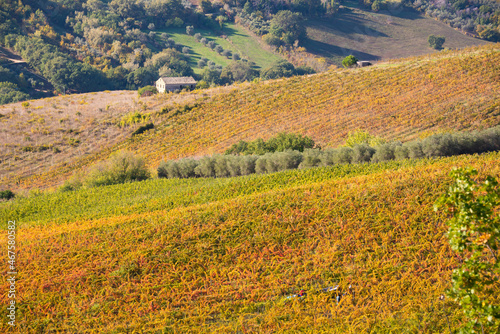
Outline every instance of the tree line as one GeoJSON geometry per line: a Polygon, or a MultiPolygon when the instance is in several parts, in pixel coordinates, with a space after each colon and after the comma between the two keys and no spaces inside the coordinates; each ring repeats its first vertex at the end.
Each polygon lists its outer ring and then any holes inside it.
{"type": "MultiPolygon", "coordinates": [[[[282,140],[281,145],[277,146],[275,151],[261,148],[266,147],[266,142],[259,140],[245,144],[240,142],[229,149],[226,155],[219,155],[207,156],[200,159],[188,158],[163,162],[158,166],[158,177],[175,178],[204,177],[227,177],[245,175],[256,173],[269,173],[298,168],[309,168],[342,164],[369,163],[375,163],[393,160],[444,157],[463,154],[481,153],[500,150],[500,125],[493,128],[479,132],[443,134],[437,134],[423,139],[405,143],[397,142],[380,143],[376,146],[369,145],[369,138],[361,136],[359,141],[349,143],[353,145],[330,149],[312,148],[313,141],[308,142],[307,137],[302,137],[307,144],[296,146],[297,142],[282,140]]],[[[291,137],[287,134],[279,134],[282,138],[291,137]]]]}

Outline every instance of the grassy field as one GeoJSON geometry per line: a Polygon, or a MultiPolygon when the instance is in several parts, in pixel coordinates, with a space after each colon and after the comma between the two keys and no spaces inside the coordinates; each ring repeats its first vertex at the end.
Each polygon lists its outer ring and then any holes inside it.
{"type": "MultiPolygon", "coordinates": [[[[450,284],[451,270],[459,264],[459,258],[450,250],[445,235],[445,213],[433,213],[433,204],[450,182],[448,171],[455,166],[471,166],[480,170],[480,178],[487,174],[500,175],[500,154],[494,153],[480,156],[462,156],[409,163],[349,166],[332,169],[298,170],[274,174],[233,179],[159,180],[101,188],[90,197],[83,189],[58,200],[54,194],[40,195],[32,201],[19,199],[10,204],[15,209],[1,212],[2,221],[18,219],[17,239],[21,252],[17,262],[19,273],[16,287],[22,302],[18,303],[16,333],[55,332],[101,333],[146,332],[156,333],[213,332],[219,333],[304,331],[308,332],[349,333],[371,332],[386,333],[444,332],[457,329],[463,319],[457,305],[448,299],[441,301],[439,297],[450,284]],[[101,206],[95,216],[81,216],[78,205],[94,207],[95,198],[111,204],[101,206]],[[134,213],[123,210],[129,197],[148,205],[134,213]],[[338,284],[348,294],[337,304],[333,293],[322,290],[338,284]],[[301,291],[308,293],[304,298],[286,298],[301,291]],[[148,189],[154,189],[152,197],[141,200],[148,189]]],[[[9,284],[3,281],[0,285],[5,292],[9,284]]],[[[0,325],[2,332],[8,326],[4,320],[0,325]]],[[[0,316],[6,318],[6,308],[2,308],[0,316]]],[[[5,304],[7,296],[2,293],[0,300],[5,304]]],[[[2,240],[6,240],[6,232],[1,232],[2,240]]]]}
{"type": "MultiPolygon", "coordinates": [[[[292,132],[310,136],[323,147],[332,147],[343,143],[349,131],[363,129],[388,140],[406,141],[440,132],[481,129],[498,125],[500,121],[499,102],[500,82],[498,78],[500,59],[500,53],[496,45],[465,50],[443,52],[432,55],[410,58],[389,62],[368,68],[348,70],[336,70],[310,76],[255,83],[248,83],[225,87],[218,90],[195,92],[179,96],[192,103],[197,100],[198,106],[185,113],[174,116],[165,115],[155,118],[155,129],[133,138],[128,137],[105,149],[95,146],[93,154],[66,160],[64,165],[45,166],[45,171],[30,178],[16,176],[17,156],[22,147],[14,146],[13,152],[5,151],[5,160],[11,162],[11,174],[4,177],[4,185],[15,188],[49,187],[61,182],[75,172],[107,156],[118,149],[127,149],[144,155],[152,168],[156,168],[162,159],[174,159],[187,156],[199,156],[221,152],[240,140],[267,139],[282,131],[292,132]]],[[[32,125],[20,121],[18,112],[10,112],[9,118],[3,117],[4,121],[17,126],[20,133],[31,131],[32,125]]],[[[147,113],[159,112],[174,94],[163,97],[153,97],[143,100],[152,102],[162,98],[147,113]]],[[[40,159],[45,159],[47,151],[31,153],[40,159]]],[[[51,137],[40,135],[40,145],[51,137]]]]}
{"type": "MultiPolygon", "coordinates": [[[[223,33],[228,38],[223,38],[212,30],[204,29],[195,29],[194,33],[199,33],[205,38],[210,41],[214,41],[218,45],[222,46],[226,50],[230,50],[232,54],[237,53],[243,58],[245,58],[255,63],[257,69],[264,69],[282,58],[263,48],[259,42],[251,36],[242,28],[232,23],[224,25],[223,33]]],[[[224,67],[228,65],[232,60],[225,57],[196,41],[194,37],[186,34],[185,29],[168,29],[169,37],[173,38],[177,44],[186,46],[191,49],[190,58],[190,64],[198,75],[204,70],[197,67],[198,60],[204,57],[224,67]]],[[[161,31],[156,34],[160,35],[161,31]]]]}
{"type": "Polygon", "coordinates": [[[490,42],[469,37],[441,22],[421,16],[418,12],[410,9],[396,8],[381,11],[377,13],[358,8],[358,1],[343,2],[344,7],[337,16],[330,19],[315,19],[306,21],[307,33],[309,38],[304,45],[310,53],[320,56],[331,58],[340,66],[341,60],[348,55],[352,54],[361,60],[384,60],[432,53],[437,51],[429,47],[427,39],[430,34],[445,36],[446,40],[444,47],[454,49],[478,45],[485,45],[490,42]]]}

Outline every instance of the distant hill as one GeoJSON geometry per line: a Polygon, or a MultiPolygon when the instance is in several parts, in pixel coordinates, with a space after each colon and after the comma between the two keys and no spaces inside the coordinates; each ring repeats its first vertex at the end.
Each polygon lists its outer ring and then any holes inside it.
{"type": "Polygon", "coordinates": [[[366,68],[331,71],[310,76],[235,85],[219,89],[137,99],[134,95],[117,92],[77,95],[33,102],[29,108],[14,104],[0,108],[1,120],[6,127],[6,134],[12,137],[12,144],[1,147],[3,182],[13,188],[36,187],[48,187],[58,184],[75,172],[107,156],[110,152],[120,149],[128,149],[144,155],[153,169],[163,160],[189,156],[199,156],[223,151],[240,140],[267,139],[282,131],[286,131],[308,135],[323,147],[335,146],[343,143],[349,131],[361,129],[386,139],[406,141],[440,132],[488,128],[500,124],[500,78],[500,49],[495,45],[457,51],[447,51],[430,55],[385,62],[366,68]],[[153,121],[155,128],[132,138],[131,133],[141,125],[153,121]],[[119,127],[119,123],[130,118],[141,122],[119,127]],[[52,145],[66,153],[62,155],[50,146],[45,149],[40,145],[52,145]],[[144,116],[134,118],[134,112],[144,116]]]}
{"type": "Polygon", "coordinates": [[[351,54],[362,60],[383,60],[420,55],[437,52],[429,46],[428,38],[431,34],[443,36],[447,39],[443,47],[454,49],[478,45],[485,45],[489,42],[468,36],[461,32],[450,27],[446,24],[424,16],[413,9],[401,6],[375,12],[359,6],[357,1],[345,1],[337,14],[331,18],[325,19],[309,19],[306,23],[308,38],[304,45],[309,52],[318,56],[331,58],[337,65],[341,65],[342,59],[351,54]]]}

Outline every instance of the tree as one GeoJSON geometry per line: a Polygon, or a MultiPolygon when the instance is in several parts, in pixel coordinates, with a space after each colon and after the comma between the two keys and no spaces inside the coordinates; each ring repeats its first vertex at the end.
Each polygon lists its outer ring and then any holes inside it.
{"type": "Polygon", "coordinates": [[[10,190],[3,190],[5,191],[0,191],[0,199],[2,199],[9,200],[15,197],[15,194],[10,190]]]}
{"type": "Polygon", "coordinates": [[[343,59],[342,64],[345,68],[348,68],[353,66],[357,63],[358,59],[354,56],[352,55],[350,55],[343,59]]]}
{"type": "Polygon", "coordinates": [[[221,29],[222,30],[224,26],[224,24],[227,20],[228,19],[224,16],[222,15],[218,15],[220,16],[217,16],[216,21],[218,22],[221,29]]]}
{"type": "Polygon", "coordinates": [[[292,64],[285,60],[281,60],[271,66],[267,68],[261,73],[261,77],[264,79],[275,79],[283,77],[290,77],[296,74],[295,68],[292,64]]]}
{"type": "Polygon", "coordinates": [[[194,31],[194,27],[192,26],[186,26],[186,32],[188,35],[192,35],[194,31]]]}
{"type": "Polygon", "coordinates": [[[212,12],[212,3],[208,0],[202,0],[201,2],[201,6],[203,13],[208,13],[212,12]]]}
{"type": "Polygon", "coordinates": [[[285,44],[289,45],[293,44],[297,40],[303,40],[306,36],[306,32],[305,28],[302,23],[302,17],[299,13],[294,13],[288,10],[283,10],[285,11],[280,11],[271,19],[270,24],[270,29],[269,33],[282,40],[285,44]]]}
{"type": "Polygon", "coordinates": [[[243,82],[244,81],[248,81],[252,80],[259,75],[258,71],[251,68],[250,64],[240,61],[236,61],[227,66],[222,70],[220,78],[223,83],[231,83],[237,81],[243,82]]]}
{"type": "Polygon", "coordinates": [[[91,187],[109,185],[135,181],[141,181],[150,178],[150,173],[143,158],[127,151],[120,151],[110,155],[109,159],[93,166],[90,171],[86,179],[87,186],[91,187]]]}
{"type": "Polygon", "coordinates": [[[206,66],[206,61],[202,59],[200,59],[197,64],[199,68],[202,68],[206,66]]]}
{"type": "Polygon", "coordinates": [[[218,70],[217,69],[208,67],[207,69],[206,67],[202,74],[202,80],[209,84],[216,84],[216,85],[220,83],[220,78],[221,72],[218,70]]]}
{"type": "Polygon", "coordinates": [[[500,326],[500,306],[494,294],[499,288],[500,263],[498,259],[498,251],[500,247],[500,218],[498,211],[500,204],[500,189],[498,181],[493,176],[487,176],[483,183],[476,182],[471,179],[479,173],[475,170],[458,168],[453,170],[450,174],[454,181],[445,194],[439,198],[434,210],[446,206],[453,217],[448,221],[448,238],[452,249],[458,252],[463,260],[461,266],[452,273],[452,287],[447,292],[448,296],[452,298],[460,304],[468,320],[464,327],[462,332],[469,333],[497,333],[500,326]]]}
{"type": "Polygon", "coordinates": [[[445,37],[442,36],[430,35],[428,38],[429,45],[433,48],[437,50],[441,49],[445,41],[445,37]]]}
{"type": "Polygon", "coordinates": [[[222,46],[218,45],[216,45],[214,50],[218,53],[221,54],[224,50],[222,46]]]}

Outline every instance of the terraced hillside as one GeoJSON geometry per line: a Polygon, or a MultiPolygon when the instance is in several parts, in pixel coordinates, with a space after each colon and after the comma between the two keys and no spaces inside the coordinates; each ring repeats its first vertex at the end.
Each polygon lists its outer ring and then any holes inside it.
{"type": "MultiPolygon", "coordinates": [[[[395,139],[405,141],[435,133],[454,130],[469,130],[486,128],[500,124],[500,49],[498,45],[459,50],[383,63],[373,67],[348,70],[336,70],[310,76],[230,86],[226,91],[196,100],[198,105],[175,114],[157,115],[154,129],[102,150],[96,149],[86,157],[70,160],[65,164],[43,169],[37,176],[19,178],[15,176],[15,166],[18,162],[7,152],[4,161],[11,161],[12,174],[4,179],[5,184],[18,188],[38,186],[47,187],[58,183],[74,172],[107,156],[110,152],[124,148],[140,153],[148,159],[150,166],[156,167],[161,160],[189,156],[199,156],[223,151],[240,140],[251,140],[261,137],[266,139],[283,130],[307,135],[323,146],[334,146],[342,143],[350,130],[363,129],[375,135],[391,140],[395,139]]],[[[45,159],[44,152],[36,152],[33,156],[45,159]]],[[[16,120],[15,112],[9,119],[16,120]]],[[[19,147],[11,154],[17,154],[19,147]]]]}
{"type": "MultiPolygon", "coordinates": [[[[481,178],[486,174],[500,175],[500,152],[485,155],[463,156],[440,159],[391,162],[384,164],[340,166],[225,179],[157,180],[78,191],[62,197],[58,194],[45,194],[0,205],[1,222],[16,218],[18,225],[19,256],[17,333],[55,332],[102,333],[144,332],[155,333],[215,332],[219,333],[300,331],[338,333],[378,332],[385,333],[445,332],[457,329],[463,320],[458,306],[448,299],[440,300],[440,296],[449,285],[451,271],[461,260],[448,248],[444,213],[433,213],[433,203],[449,182],[448,172],[454,166],[471,166],[479,169],[481,178]],[[337,304],[335,294],[326,288],[338,285],[347,293],[337,304]],[[307,294],[303,298],[294,297],[301,289],[307,294]]],[[[0,331],[6,332],[6,321],[0,323],[0,331]]],[[[0,316],[6,318],[6,308],[1,308],[0,316]]],[[[3,281],[0,286],[6,292],[8,283],[3,281]]],[[[5,303],[6,295],[1,293],[0,302],[5,303]]]]}

